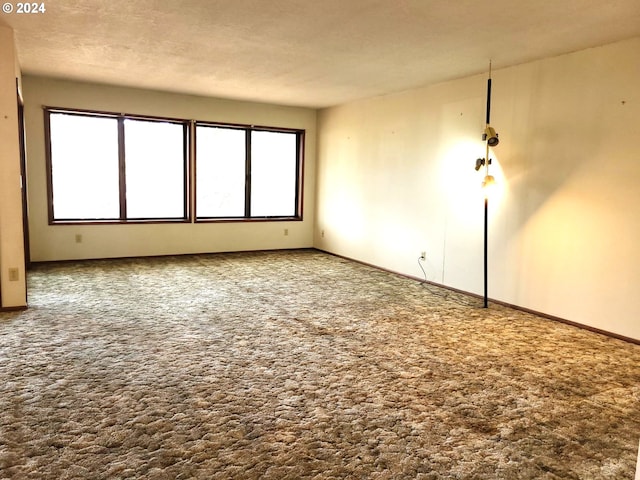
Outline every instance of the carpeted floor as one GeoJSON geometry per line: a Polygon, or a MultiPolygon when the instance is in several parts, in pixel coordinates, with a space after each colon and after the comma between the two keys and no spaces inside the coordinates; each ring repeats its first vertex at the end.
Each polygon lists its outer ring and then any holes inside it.
{"type": "Polygon", "coordinates": [[[29,278],[29,311],[0,314],[0,478],[59,479],[260,479],[632,479],[640,434],[640,346],[607,337],[495,305],[483,310],[479,301],[312,250],[77,262],[36,266],[29,278]]]}

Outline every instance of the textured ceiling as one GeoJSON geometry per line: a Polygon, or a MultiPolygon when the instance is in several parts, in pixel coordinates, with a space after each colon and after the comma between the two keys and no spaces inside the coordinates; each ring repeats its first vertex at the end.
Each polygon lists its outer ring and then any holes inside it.
{"type": "Polygon", "coordinates": [[[541,0],[534,2],[515,0],[472,1],[462,0],[149,0],[45,0],[46,13],[33,14],[1,13],[0,20],[14,29],[20,63],[24,73],[177,92],[312,107],[324,107],[487,71],[489,58],[498,68],[590,47],[640,35],[640,0],[541,0]]]}

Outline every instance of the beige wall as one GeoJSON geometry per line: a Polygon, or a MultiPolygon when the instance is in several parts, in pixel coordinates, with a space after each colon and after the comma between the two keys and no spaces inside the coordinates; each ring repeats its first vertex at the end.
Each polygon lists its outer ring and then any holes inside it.
{"type": "MultiPolygon", "coordinates": [[[[640,37],[630,40],[504,69],[493,69],[492,124],[500,134],[501,143],[494,149],[492,172],[500,184],[490,201],[489,252],[489,297],[640,340],[640,299],[636,293],[640,282],[640,187],[640,37]]],[[[421,251],[427,251],[427,279],[478,294],[482,294],[483,202],[480,186],[484,172],[474,172],[474,159],[485,156],[481,138],[485,115],[486,75],[481,75],[327,109],[319,112],[318,183],[315,246],[326,250],[417,277],[423,276],[416,261],[421,251]]]]}
{"type": "Polygon", "coordinates": [[[183,95],[81,83],[26,76],[23,80],[27,137],[31,251],[32,261],[38,261],[231,251],[312,247],[313,238],[315,185],[316,110],[183,95]],[[48,225],[47,210],[43,105],[223,122],[306,129],[306,148],[304,174],[304,221],[200,224],[100,225],[48,225]],[[76,234],[82,235],[82,243],[75,243],[76,234]],[[289,235],[283,235],[286,228],[289,235]]]}
{"type": "Polygon", "coordinates": [[[22,219],[22,208],[17,98],[16,89],[16,78],[21,78],[15,51],[13,29],[0,24],[0,272],[1,308],[24,307],[26,304],[26,290],[22,219]],[[19,274],[17,280],[10,280],[8,272],[15,268],[19,274]]]}

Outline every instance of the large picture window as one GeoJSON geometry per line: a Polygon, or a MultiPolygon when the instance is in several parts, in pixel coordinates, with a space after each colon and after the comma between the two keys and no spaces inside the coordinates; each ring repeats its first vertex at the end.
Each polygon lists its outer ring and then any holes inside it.
{"type": "Polygon", "coordinates": [[[47,149],[49,216],[50,223],[99,222],[104,223],[191,221],[302,220],[302,182],[304,139],[304,130],[223,124],[45,107],[45,124],[47,149]]]}
{"type": "Polygon", "coordinates": [[[138,219],[161,218],[185,218],[185,160],[185,130],[182,124],[124,119],[125,168],[127,217],[138,219]]]}
{"type": "Polygon", "coordinates": [[[251,137],[251,190],[250,211],[253,216],[291,216],[295,215],[297,184],[297,137],[295,133],[290,133],[266,131],[253,131],[251,137]]]}
{"type": "Polygon", "coordinates": [[[196,130],[196,217],[198,221],[239,218],[257,219],[296,218],[301,217],[301,179],[303,132],[294,130],[261,129],[254,127],[227,126],[197,123],[196,130]]]}
{"type": "Polygon", "coordinates": [[[50,134],[50,157],[51,187],[54,201],[51,206],[53,219],[117,219],[120,212],[119,175],[118,123],[116,118],[70,115],[51,112],[49,116],[50,134]]]}
{"type": "Polygon", "coordinates": [[[196,216],[201,218],[232,217],[245,217],[246,146],[246,132],[240,129],[198,126],[196,132],[196,216]]]}
{"type": "Polygon", "coordinates": [[[45,116],[48,128],[49,216],[51,222],[159,220],[187,220],[187,154],[188,122],[159,119],[146,119],[129,116],[46,109],[45,116]]]}

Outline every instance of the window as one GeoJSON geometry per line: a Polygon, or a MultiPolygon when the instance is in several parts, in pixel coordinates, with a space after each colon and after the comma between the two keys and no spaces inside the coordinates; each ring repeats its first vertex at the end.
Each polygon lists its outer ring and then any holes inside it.
{"type": "Polygon", "coordinates": [[[180,218],[185,216],[185,200],[185,134],[183,126],[179,124],[154,121],[145,121],[124,119],[125,170],[127,218],[180,218]]]}
{"type": "Polygon", "coordinates": [[[49,223],[97,222],[102,223],[193,221],[302,220],[302,181],[304,130],[199,122],[186,120],[154,118],[113,113],[84,111],[45,107],[49,212],[49,223]],[[191,159],[189,152],[196,152],[191,159]]]}
{"type": "Polygon", "coordinates": [[[196,132],[196,216],[202,218],[231,217],[244,217],[245,213],[246,144],[246,131],[239,129],[198,126],[196,132]]]}
{"type": "Polygon", "coordinates": [[[197,123],[196,131],[196,219],[203,220],[242,218],[254,219],[301,218],[300,203],[303,132],[294,130],[261,129],[254,127],[227,126],[197,123]]]}
{"type": "Polygon", "coordinates": [[[116,118],[96,117],[52,113],[49,117],[50,130],[51,168],[51,186],[54,201],[52,205],[53,219],[57,219],[118,218],[120,209],[119,204],[119,179],[118,126],[116,118]]]}
{"type": "Polygon", "coordinates": [[[48,124],[49,222],[157,220],[185,220],[187,216],[187,122],[158,119],[145,119],[128,116],[47,109],[44,114],[48,124]]]}
{"type": "Polygon", "coordinates": [[[256,216],[292,216],[296,215],[297,153],[297,137],[295,133],[291,133],[264,131],[253,131],[251,139],[251,215],[256,216]]]}

